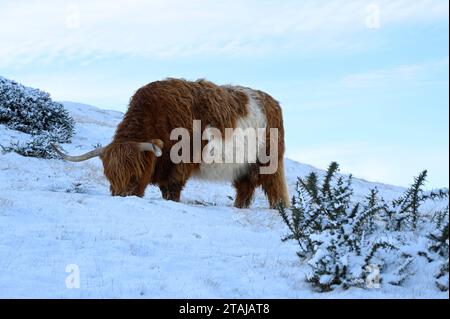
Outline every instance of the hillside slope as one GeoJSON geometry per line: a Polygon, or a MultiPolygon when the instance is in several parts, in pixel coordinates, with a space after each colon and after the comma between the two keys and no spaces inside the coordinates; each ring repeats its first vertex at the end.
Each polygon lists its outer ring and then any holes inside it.
{"type": "MultiPolygon", "coordinates": [[[[162,200],[158,188],[149,187],[144,197],[110,197],[108,184],[102,174],[102,166],[99,159],[78,163],[23,157],[14,153],[0,154],[0,297],[104,298],[109,297],[180,298],[381,298],[433,297],[446,299],[449,294],[439,292],[432,281],[421,275],[427,269],[419,269],[414,279],[403,287],[383,286],[379,289],[353,289],[320,294],[312,291],[304,279],[307,266],[301,264],[295,253],[297,247],[292,243],[283,243],[280,239],[287,231],[276,210],[269,210],[263,194],[259,191],[251,209],[236,209],[232,207],[234,191],[230,185],[190,181],[183,193],[181,203],[162,200]],[[80,274],[80,289],[66,289],[66,265],[77,264],[80,274]]],[[[94,107],[65,101],[65,106],[76,121],[76,133],[71,144],[62,145],[69,153],[80,153],[88,150],[97,143],[108,144],[122,115],[118,112],[100,110],[94,107]]],[[[354,179],[355,194],[362,198],[375,185],[386,199],[394,198],[403,192],[403,188],[354,179]]],[[[286,168],[289,187],[292,195],[297,176],[304,176],[312,171],[322,172],[313,167],[286,159],[286,168]]],[[[26,134],[17,132],[0,125],[0,145],[6,145],[13,141],[27,138],[26,134]]]]}

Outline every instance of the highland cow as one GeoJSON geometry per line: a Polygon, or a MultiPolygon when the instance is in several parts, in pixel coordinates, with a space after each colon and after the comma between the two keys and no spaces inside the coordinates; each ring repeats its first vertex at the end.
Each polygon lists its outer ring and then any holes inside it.
{"type": "Polygon", "coordinates": [[[55,146],[56,151],[67,161],[82,161],[99,156],[103,163],[104,173],[110,183],[110,189],[113,196],[126,196],[130,195],[143,196],[147,185],[156,185],[160,188],[163,199],[179,201],[181,192],[186,183],[191,177],[208,180],[219,180],[232,182],[236,190],[235,206],[241,208],[250,207],[256,187],[261,186],[272,208],[279,204],[289,206],[289,200],[283,162],[285,148],[282,112],[278,102],[265,92],[238,86],[219,86],[205,80],[199,80],[194,82],[177,79],[169,79],[150,83],[137,90],[130,101],[129,107],[122,121],[117,128],[112,143],[79,156],[70,156],[63,153],[55,146]],[[250,152],[243,162],[207,162],[199,158],[194,146],[195,142],[195,126],[196,122],[203,133],[208,133],[213,129],[223,137],[213,143],[211,135],[203,134],[200,142],[203,149],[212,155],[222,147],[225,155],[230,149],[237,153],[243,151],[237,149],[232,138],[227,137],[227,129],[265,129],[265,135],[256,142],[256,152],[250,152]],[[182,143],[180,149],[187,149],[189,160],[175,161],[173,159],[177,152],[173,150],[182,143]],[[174,139],[174,131],[181,128],[186,131],[190,138],[189,143],[174,139]],[[276,168],[270,173],[262,173],[267,163],[263,163],[261,155],[268,156],[271,163],[276,161],[276,168]],[[268,131],[275,130],[278,135],[274,138],[268,131]]]}

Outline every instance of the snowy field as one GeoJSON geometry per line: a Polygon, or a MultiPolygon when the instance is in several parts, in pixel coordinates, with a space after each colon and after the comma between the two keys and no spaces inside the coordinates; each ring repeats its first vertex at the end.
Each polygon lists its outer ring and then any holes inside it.
{"type": "MultiPolygon", "coordinates": [[[[296,254],[296,243],[280,241],[287,231],[277,211],[269,209],[263,194],[259,191],[251,209],[233,209],[234,189],[229,185],[190,181],[183,193],[181,203],[162,200],[159,189],[149,186],[144,198],[130,197],[110,197],[108,183],[102,174],[102,166],[99,159],[78,163],[23,157],[15,153],[0,154],[0,298],[46,297],[58,298],[448,298],[448,292],[439,292],[424,263],[422,269],[416,269],[416,274],[401,287],[383,285],[378,289],[365,289],[355,288],[324,293],[314,292],[305,280],[307,265],[302,265],[296,254]],[[81,287],[72,289],[66,288],[66,267],[72,264],[78,265],[81,287]]],[[[72,144],[62,145],[69,153],[82,153],[98,143],[107,145],[123,115],[118,112],[100,110],[91,106],[66,102],[65,106],[76,121],[76,132],[72,144]]],[[[355,179],[353,186],[358,197],[363,197],[376,185],[385,199],[395,198],[403,192],[403,188],[355,179]]],[[[313,167],[286,159],[286,167],[290,193],[294,193],[296,178],[317,170],[313,167]]],[[[11,141],[28,139],[28,135],[0,126],[0,145],[8,145],[11,141]]]]}

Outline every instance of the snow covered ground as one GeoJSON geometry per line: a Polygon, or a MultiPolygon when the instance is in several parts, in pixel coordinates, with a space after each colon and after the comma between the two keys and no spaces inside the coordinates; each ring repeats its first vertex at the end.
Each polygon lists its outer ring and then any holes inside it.
{"type": "MultiPolygon", "coordinates": [[[[62,298],[314,298],[448,298],[448,293],[441,292],[436,288],[432,277],[426,275],[426,264],[402,287],[383,285],[378,289],[360,289],[338,290],[328,293],[316,293],[305,280],[307,265],[302,265],[297,256],[295,243],[280,241],[287,231],[277,211],[269,209],[263,194],[259,191],[251,209],[236,209],[232,207],[234,191],[230,185],[190,181],[183,193],[181,203],[162,200],[159,189],[149,186],[144,198],[110,196],[108,183],[102,174],[102,166],[99,159],[78,163],[23,157],[15,153],[0,154],[0,298],[43,297],[62,298]],[[76,265],[79,270],[80,288],[69,289],[66,285],[68,265],[76,265]]],[[[123,114],[76,103],[64,102],[77,124],[73,143],[62,146],[70,153],[79,153],[89,150],[97,143],[108,144],[123,114]]],[[[403,188],[355,179],[353,185],[357,196],[363,197],[376,185],[385,199],[395,198],[403,192],[403,188]]],[[[296,178],[319,169],[286,159],[286,167],[290,191],[293,195],[296,178]]],[[[0,125],[0,145],[7,145],[14,140],[21,140],[29,136],[0,125]]]]}

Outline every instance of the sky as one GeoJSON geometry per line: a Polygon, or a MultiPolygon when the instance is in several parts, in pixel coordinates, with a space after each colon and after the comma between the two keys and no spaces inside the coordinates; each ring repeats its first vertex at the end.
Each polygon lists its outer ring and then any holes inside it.
{"type": "Polygon", "coordinates": [[[266,91],[281,103],[285,124],[287,157],[325,169],[331,161],[338,161],[343,172],[374,181],[406,186],[424,169],[429,170],[428,187],[449,187],[449,2],[445,0],[282,0],[222,0],[84,1],[8,1],[0,0],[0,75],[49,92],[55,100],[80,102],[106,109],[125,111],[130,97],[141,85],[168,77],[190,79],[205,78],[219,84],[239,84],[266,91]]]}

